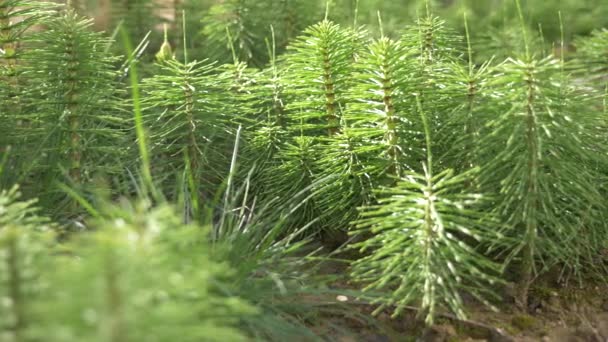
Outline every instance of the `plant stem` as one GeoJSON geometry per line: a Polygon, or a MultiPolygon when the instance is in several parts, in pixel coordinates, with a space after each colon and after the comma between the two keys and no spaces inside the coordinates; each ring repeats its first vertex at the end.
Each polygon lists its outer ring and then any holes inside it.
{"type": "Polygon", "coordinates": [[[465,163],[466,167],[473,167],[475,162],[474,159],[474,145],[475,139],[478,134],[478,129],[475,121],[473,117],[475,103],[475,99],[477,94],[478,82],[475,72],[473,62],[473,56],[469,30],[467,18],[465,11],[464,18],[465,31],[467,44],[468,62],[468,72],[467,95],[467,108],[465,126],[464,130],[467,137],[470,137],[466,146],[466,158],[465,163]]]}
{"type": "Polygon", "coordinates": [[[517,305],[523,310],[527,309],[528,293],[532,280],[534,265],[535,244],[537,236],[537,222],[535,218],[538,205],[538,195],[539,189],[538,184],[539,154],[539,148],[537,138],[537,127],[536,116],[534,106],[536,96],[535,87],[535,75],[533,66],[529,64],[526,74],[527,97],[526,110],[526,137],[528,149],[528,172],[527,197],[525,211],[526,222],[525,223],[524,242],[520,272],[520,281],[517,291],[517,305]]]}
{"type": "Polygon", "coordinates": [[[188,123],[188,131],[186,144],[187,148],[186,152],[188,165],[187,166],[186,180],[189,184],[190,196],[192,206],[193,214],[198,215],[199,205],[200,201],[199,196],[201,196],[200,191],[200,158],[196,135],[197,131],[194,114],[194,105],[195,101],[188,75],[186,74],[183,80],[183,87],[186,106],[185,107],[186,119],[188,123]]]}
{"type": "Polygon", "coordinates": [[[108,318],[110,321],[108,336],[108,341],[117,342],[124,342],[128,341],[126,334],[126,327],[123,314],[123,302],[118,280],[118,272],[115,257],[114,252],[110,249],[105,252],[105,277],[106,297],[109,314],[108,318]]]}
{"type": "Polygon", "coordinates": [[[321,48],[323,63],[323,78],[325,95],[326,118],[328,126],[328,136],[332,136],[339,133],[339,119],[336,113],[335,85],[332,76],[332,72],[328,46],[322,46],[321,48]]]}
{"type": "Polygon", "coordinates": [[[65,94],[64,101],[68,115],[68,120],[70,140],[70,160],[69,175],[72,181],[77,185],[81,185],[81,137],[79,131],[78,94],[78,83],[77,67],[79,63],[79,59],[76,53],[73,37],[68,33],[68,44],[66,48],[66,55],[70,57],[67,63],[67,77],[66,84],[67,90],[65,94]]]}
{"type": "MultiPolygon", "coordinates": [[[[385,141],[389,146],[388,154],[391,161],[388,172],[390,176],[401,177],[401,172],[398,157],[399,152],[397,144],[398,144],[398,135],[396,131],[398,121],[395,115],[395,110],[393,100],[393,94],[394,86],[392,81],[390,65],[388,63],[388,58],[383,58],[384,62],[381,66],[381,71],[383,76],[382,83],[383,100],[386,126],[385,141]]],[[[390,48],[387,44],[386,49],[390,48]]]]}
{"type": "Polygon", "coordinates": [[[426,315],[426,323],[432,324],[432,319],[434,315],[434,309],[435,285],[436,277],[431,260],[433,256],[433,244],[435,237],[435,208],[433,188],[434,188],[433,179],[431,140],[431,132],[426,115],[423,110],[420,98],[416,95],[416,101],[419,114],[423,125],[426,145],[426,153],[427,157],[426,164],[423,164],[425,179],[426,177],[426,187],[424,190],[424,196],[426,199],[425,212],[424,267],[422,271],[425,279],[423,300],[422,307],[425,310],[420,313],[426,315]]]}
{"type": "Polygon", "coordinates": [[[0,40],[2,43],[0,47],[5,53],[5,55],[0,61],[4,61],[6,66],[5,75],[0,81],[8,85],[7,102],[11,111],[17,115],[21,113],[20,88],[20,79],[17,74],[18,55],[19,45],[19,37],[12,37],[15,33],[13,29],[11,29],[11,22],[10,18],[15,16],[7,5],[2,4],[0,0],[0,40]]]}
{"type": "Polygon", "coordinates": [[[137,63],[133,63],[134,59],[132,44],[127,32],[123,27],[120,31],[123,42],[123,46],[126,51],[128,57],[128,62],[131,67],[129,74],[131,94],[133,106],[133,113],[136,136],[137,137],[138,149],[141,161],[142,184],[144,189],[152,193],[155,193],[155,188],[151,172],[151,165],[147,141],[147,137],[143,120],[143,116],[141,106],[138,75],[137,70],[137,63]]]}
{"type": "Polygon", "coordinates": [[[11,306],[14,320],[13,329],[14,339],[16,342],[25,341],[22,335],[22,333],[26,326],[25,313],[23,303],[23,296],[21,283],[22,277],[19,264],[18,237],[18,232],[12,228],[8,228],[12,230],[9,232],[8,247],[8,252],[7,259],[9,278],[9,293],[11,302],[11,306]]]}
{"type": "Polygon", "coordinates": [[[426,168],[429,175],[433,175],[432,166],[432,152],[431,148],[432,146],[431,135],[431,131],[426,114],[424,113],[421,100],[419,95],[417,95],[416,98],[417,107],[423,126],[425,136],[426,158],[427,156],[426,164],[426,168]]]}
{"type": "Polygon", "coordinates": [[[198,176],[199,159],[196,135],[197,130],[194,115],[194,99],[188,75],[184,77],[183,84],[185,101],[186,105],[185,107],[186,119],[188,123],[188,131],[187,136],[188,141],[186,142],[189,161],[189,168],[194,176],[198,176]]]}
{"type": "Polygon", "coordinates": [[[287,123],[285,119],[285,110],[282,98],[283,97],[281,84],[280,83],[281,78],[280,77],[279,70],[276,63],[276,41],[274,28],[271,25],[271,30],[272,44],[270,47],[270,67],[272,71],[272,78],[271,83],[273,94],[273,106],[275,117],[275,124],[284,129],[287,128],[287,123]]]}

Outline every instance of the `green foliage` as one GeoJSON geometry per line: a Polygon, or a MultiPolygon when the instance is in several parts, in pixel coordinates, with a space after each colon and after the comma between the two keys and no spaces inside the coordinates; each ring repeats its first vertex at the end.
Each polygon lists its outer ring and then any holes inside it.
{"type": "Polygon", "coordinates": [[[324,144],[319,145],[317,149],[316,172],[316,179],[320,180],[316,186],[314,200],[320,212],[320,216],[323,220],[324,231],[330,235],[335,234],[337,230],[347,230],[359,215],[357,208],[372,201],[373,197],[372,190],[377,180],[380,169],[377,164],[370,162],[370,157],[377,149],[360,137],[352,129],[342,128],[343,132],[331,138],[323,138],[324,144]]]}
{"type": "Polygon", "coordinates": [[[17,186],[15,186],[9,190],[4,190],[0,191],[0,229],[11,226],[19,227],[25,230],[34,230],[38,228],[43,228],[47,220],[37,216],[38,209],[32,205],[36,202],[35,200],[23,201],[20,200],[21,194],[17,186]]]}
{"type": "Polygon", "coordinates": [[[492,67],[493,58],[478,66],[473,63],[473,52],[469,41],[468,52],[468,66],[457,61],[447,64],[447,74],[445,79],[450,86],[449,94],[452,99],[453,106],[449,111],[449,115],[445,120],[442,132],[442,141],[445,153],[441,156],[447,165],[458,170],[464,170],[477,166],[481,163],[476,148],[484,122],[479,119],[484,116],[485,109],[484,104],[488,101],[493,101],[490,85],[495,75],[495,71],[492,67]]]}
{"type": "MultiPolygon", "coordinates": [[[[427,114],[428,122],[428,128],[432,137],[431,145],[435,155],[444,155],[453,148],[454,143],[450,138],[454,123],[446,124],[451,121],[453,110],[462,104],[462,97],[455,95],[461,92],[459,79],[454,79],[451,69],[453,65],[463,63],[459,56],[462,52],[462,38],[454,33],[445,23],[446,22],[428,12],[427,16],[418,20],[416,25],[408,27],[400,40],[412,51],[414,59],[413,66],[413,77],[409,90],[409,111],[416,114],[419,110],[416,98],[417,96],[427,114]]],[[[419,133],[416,136],[419,143],[409,144],[410,151],[416,153],[416,146],[424,146],[425,137],[419,133]]],[[[422,132],[427,128],[423,128],[422,122],[416,119],[420,114],[410,116],[413,122],[419,121],[414,127],[417,132],[422,132]]],[[[444,158],[436,160],[436,169],[453,168],[453,165],[444,165],[444,158]]],[[[418,153],[417,160],[424,159],[424,153],[418,153]]],[[[413,168],[420,173],[420,168],[413,168]]]]}
{"type": "Polygon", "coordinates": [[[39,23],[45,16],[49,14],[50,3],[22,0],[5,0],[0,5],[0,27],[1,31],[0,40],[0,56],[2,63],[2,78],[6,77],[7,85],[11,85],[11,80],[16,78],[15,70],[22,56],[22,47],[25,42],[28,35],[27,32],[31,27],[39,23]]]}
{"type": "MultiPolygon", "coordinates": [[[[588,34],[597,27],[603,27],[607,24],[605,15],[607,10],[603,3],[592,0],[577,1],[573,0],[551,0],[542,2],[524,1],[522,5],[526,18],[527,27],[533,31],[538,31],[541,26],[547,42],[556,42],[560,40],[562,31],[560,27],[559,12],[561,12],[567,25],[564,32],[569,40],[574,35],[588,34]]],[[[462,0],[454,2],[450,9],[459,8],[463,11],[468,10],[471,15],[473,31],[481,33],[483,28],[492,27],[498,29],[510,26],[518,26],[516,19],[518,10],[514,0],[497,0],[480,2],[473,0],[462,0]]],[[[460,19],[463,15],[458,10],[451,17],[452,21],[463,23],[460,19]]]]}
{"type": "MultiPolygon", "coordinates": [[[[479,44],[481,54],[485,54],[489,43],[501,48],[495,53],[507,57],[510,50],[502,50],[520,43],[516,17],[517,10],[513,0],[406,0],[400,1],[362,0],[231,0],[227,1],[209,0],[183,0],[158,3],[155,8],[151,0],[112,0],[110,26],[104,29],[111,32],[121,19],[128,28],[134,41],[138,41],[150,30],[158,29],[161,22],[174,16],[171,30],[177,33],[172,46],[181,46],[183,37],[179,34],[182,25],[181,10],[187,10],[186,26],[190,32],[186,37],[186,44],[197,59],[208,58],[228,63],[232,58],[231,47],[235,46],[239,60],[261,67],[268,61],[263,41],[271,36],[270,26],[274,27],[276,34],[277,50],[281,53],[292,39],[296,37],[307,27],[322,19],[327,8],[328,19],[345,26],[365,25],[375,36],[382,31],[389,37],[396,38],[408,22],[424,16],[427,6],[446,21],[449,25],[463,32],[463,14],[467,13],[471,21],[472,35],[479,44]],[[232,44],[227,38],[227,28],[234,39],[232,44]],[[378,24],[378,12],[383,17],[381,28],[378,24]],[[162,12],[163,20],[158,16],[162,12]]],[[[608,11],[601,0],[548,0],[543,2],[525,1],[523,7],[528,32],[542,32],[543,38],[537,42],[550,48],[553,43],[561,41],[562,32],[559,17],[560,12],[567,24],[563,31],[567,42],[577,35],[585,35],[598,28],[607,26],[608,11]]],[[[88,13],[97,13],[104,4],[102,0],[78,0],[88,4],[88,13]]],[[[160,43],[155,40],[153,47],[160,43]]]]}
{"type": "Polygon", "coordinates": [[[14,189],[0,193],[0,271],[0,291],[7,304],[2,306],[3,319],[0,328],[0,336],[9,341],[26,341],[43,339],[51,341],[127,341],[138,340],[163,341],[170,339],[189,341],[243,341],[250,340],[281,341],[287,338],[307,336],[314,341],[315,335],[300,323],[298,316],[312,313],[315,308],[299,304],[297,296],[314,293],[312,288],[301,286],[308,274],[295,269],[306,264],[305,258],[295,254],[305,243],[291,243],[293,237],[276,238],[283,228],[280,211],[245,213],[249,222],[242,226],[242,216],[229,214],[220,226],[204,227],[194,224],[184,224],[180,215],[169,205],[150,206],[149,201],[128,202],[123,200],[120,205],[103,204],[88,225],[91,231],[74,237],[60,246],[51,242],[47,221],[37,216],[30,202],[18,202],[18,191],[14,189]],[[221,233],[211,240],[211,228],[221,233]]]}
{"type": "Polygon", "coordinates": [[[253,51],[254,48],[261,44],[255,44],[255,40],[260,39],[252,29],[257,26],[256,20],[264,20],[255,16],[264,13],[260,10],[261,2],[256,1],[238,0],[230,0],[215,5],[210,8],[208,13],[203,20],[204,28],[202,32],[206,39],[208,45],[213,46],[212,50],[215,54],[214,58],[223,62],[229,61],[230,52],[233,44],[239,60],[250,61],[254,55],[259,55],[261,51],[253,51]]]}
{"type": "MultiPolygon", "coordinates": [[[[289,48],[290,52],[278,67],[273,61],[269,83],[272,102],[268,103],[270,118],[269,124],[264,132],[271,133],[289,127],[296,136],[291,140],[286,141],[286,132],[258,138],[277,147],[278,151],[270,156],[265,164],[267,177],[262,181],[265,189],[271,189],[272,193],[269,197],[278,196],[285,199],[301,194],[306,194],[307,201],[296,210],[298,214],[293,216],[296,228],[314,220],[317,232],[323,224],[329,230],[346,227],[355,214],[353,204],[358,204],[369,186],[360,188],[348,178],[329,180],[337,175],[363,177],[356,152],[350,150],[351,141],[344,135],[339,135],[343,111],[348,104],[348,91],[352,80],[349,76],[356,53],[360,45],[361,34],[340,27],[328,21],[324,21],[306,30],[289,48]],[[333,137],[344,140],[347,145],[333,144],[333,137]],[[349,195],[335,190],[334,185],[341,190],[351,188],[349,195]],[[330,157],[319,160],[318,154],[330,157]],[[344,199],[345,203],[339,204],[334,201],[344,199]],[[281,139],[273,143],[272,137],[281,139]],[[331,221],[320,225],[325,220],[331,221]],[[284,84],[291,85],[287,89],[284,84]],[[278,79],[279,75],[286,77],[278,79]]],[[[365,184],[365,180],[360,179],[359,185],[365,184]]]]}
{"type": "Polygon", "coordinates": [[[228,0],[215,3],[205,14],[202,20],[203,27],[202,34],[205,39],[205,46],[210,51],[209,58],[223,62],[229,62],[232,58],[231,50],[235,52],[238,60],[258,66],[262,66],[267,60],[267,56],[264,42],[271,34],[271,28],[278,33],[276,37],[276,47],[283,52],[288,42],[319,17],[319,4],[313,1],[301,0],[282,0],[278,1],[266,0],[228,0]]]}
{"type": "Polygon", "coordinates": [[[244,62],[235,59],[232,63],[225,64],[219,67],[220,75],[220,79],[226,80],[224,85],[226,93],[230,95],[229,98],[224,99],[224,109],[227,120],[232,128],[237,128],[240,124],[247,129],[252,128],[257,125],[262,117],[265,117],[265,108],[262,104],[265,100],[259,88],[257,71],[248,67],[244,62]]]}
{"type": "Polygon", "coordinates": [[[37,215],[37,210],[33,205],[34,201],[20,201],[20,194],[16,186],[10,190],[4,190],[0,192],[0,295],[3,299],[4,304],[0,308],[0,314],[3,318],[0,323],[0,338],[7,341],[21,341],[30,340],[35,333],[39,322],[45,318],[40,306],[43,301],[48,284],[44,281],[40,281],[40,276],[48,271],[50,253],[52,249],[52,235],[49,235],[49,225],[47,220],[37,215]]]}
{"type": "Polygon", "coordinates": [[[118,25],[122,25],[128,32],[133,41],[139,42],[148,32],[154,30],[155,26],[161,21],[155,14],[155,9],[159,5],[153,0],[111,0],[110,7],[112,11],[112,29],[118,25]]]}
{"type": "Polygon", "coordinates": [[[300,136],[282,145],[275,157],[278,161],[273,169],[267,171],[267,178],[263,181],[267,184],[268,198],[274,198],[275,196],[282,199],[288,199],[295,196],[306,199],[303,203],[294,209],[296,211],[290,216],[292,223],[285,229],[293,229],[314,222],[317,232],[320,228],[318,218],[320,214],[319,210],[316,206],[314,196],[317,172],[315,163],[317,143],[314,138],[305,136],[300,136]]]}
{"type": "Polygon", "coordinates": [[[93,223],[94,232],[80,236],[67,244],[70,254],[59,258],[59,271],[52,279],[54,287],[49,291],[56,313],[46,319],[46,336],[52,340],[63,341],[128,341],[139,340],[162,341],[177,339],[185,341],[244,341],[246,336],[237,330],[241,316],[255,315],[256,309],[228,291],[235,275],[228,264],[212,261],[205,229],[192,225],[184,225],[170,207],[148,208],[144,202],[136,205],[125,204],[121,207],[107,208],[107,218],[101,218],[93,223]]]}
{"type": "Polygon", "coordinates": [[[0,337],[6,341],[30,341],[40,330],[39,323],[45,320],[49,312],[45,310],[43,303],[47,294],[49,284],[45,281],[40,281],[41,274],[46,274],[49,267],[50,241],[49,236],[26,231],[31,227],[17,226],[16,222],[4,227],[0,231],[0,269],[2,276],[0,276],[0,293],[5,303],[0,311],[3,318],[0,324],[0,337]]]}
{"type": "Polygon", "coordinates": [[[591,36],[579,39],[576,44],[578,55],[581,60],[583,72],[585,75],[589,75],[603,82],[603,78],[608,70],[608,29],[603,29],[592,32],[591,36]]]}
{"type": "Polygon", "coordinates": [[[217,223],[213,224],[215,259],[229,262],[237,271],[238,275],[234,283],[236,292],[260,309],[258,316],[246,316],[243,320],[246,331],[258,341],[282,341],[295,338],[302,338],[313,341],[320,339],[308,325],[317,322],[323,312],[335,310],[340,314],[344,314],[341,308],[324,308],[317,305],[314,298],[323,298],[332,292],[326,288],[329,278],[318,274],[318,261],[322,258],[311,244],[315,231],[309,221],[303,226],[294,226],[299,216],[298,208],[306,203],[306,191],[287,198],[275,198],[267,200],[258,200],[249,193],[252,186],[247,179],[242,186],[225,196],[224,208],[217,223]]]}
{"type": "Polygon", "coordinates": [[[114,1],[112,23],[124,19],[123,37],[128,61],[113,55],[113,39],[92,31],[92,22],[74,13],[86,3],[75,1],[68,10],[52,11],[50,5],[22,0],[0,0],[0,168],[3,186],[21,183],[27,198],[41,198],[41,207],[61,223],[54,226],[38,216],[30,201],[19,202],[16,190],[0,192],[0,297],[9,299],[1,306],[0,339],[70,341],[258,340],[263,341],[318,340],[310,328],[327,308],[334,313],[340,310],[328,295],[328,279],[339,285],[346,280],[319,276],[317,260],[333,256],[324,252],[348,244],[352,266],[347,275],[364,290],[360,295],[397,315],[414,305],[427,325],[447,311],[465,319],[467,296],[492,308],[504,280],[518,279],[517,305],[526,311],[529,288],[539,275],[561,267],[565,275],[606,277],[606,263],[598,259],[608,240],[605,203],[608,162],[606,147],[606,30],[576,39],[577,53],[568,48],[572,32],[590,32],[585,21],[608,10],[603,4],[579,21],[571,17],[593,2],[537,4],[506,1],[322,1],[281,0],[174,1],[159,11],[148,1],[114,1]],[[160,26],[159,14],[168,15],[162,44],[156,44],[157,32],[143,40],[134,53],[129,46],[160,26]],[[131,124],[126,105],[133,105],[135,128],[131,124]],[[50,226],[64,234],[49,235],[50,226]],[[130,77],[130,90],[121,80],[130,77]]]}

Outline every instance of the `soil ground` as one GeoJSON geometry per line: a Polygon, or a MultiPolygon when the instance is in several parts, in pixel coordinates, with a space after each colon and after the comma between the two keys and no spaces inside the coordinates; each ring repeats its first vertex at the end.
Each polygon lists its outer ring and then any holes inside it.
{"type": "Polygon", "coordinates": [[[608,286],[601,289],[594,289],[590,295],[589,289],[567,289],[568,294],[555,293],[542,302],[532,313],[521,313],[510,305],[503,305],[498,313],[482,307],[469,307],[469,320],[461,321],[449,315],[439,318],[435,326],[427,328],[417,319],[414,311],[407,312],[395,318],[390,317],[391,311],[381,312],[373,322],[363,317],[369,316],[375,307],[368,305],[354,305],[358,308],[346,316],[339,317],[335,315],[324,317],[323,323],[314,328],[318,333],[340,342],[368,341],[373,342],[424,341],[437,342],[478,341],[499,342],[516,341],[571,342],[586,341],[608,342],[608,286]],[[572,298],[573,292],[577,293],[578,298],[572,298]]]}
{"type": "MultiPolygon", "coordinates": [[[[608,342],[608,283],[586,280],[582,287],[577,284],[560,285],[545,279],[539,281],[531,288],[528,312],[517,310],[509,290],[513,284],[502,289],[503,301],[495,304],[499,308],[497,312],[465,298],[468,303],[467,307],[468,321],[459,320],[447,313],[440,316],[433,327],[427,328],[416,316],[415,306],[410,308],[396,318],[391,318],[392,311],[389,309],[376,315],[374,319],[370,319],[372,311],[377,307],[369,304],[352,304],[341,314],[331,313],[321,319],[321,323],[313,328],[322,336],[327,336],[331,341],[348,342],[368,341],[373,342],[406,342],[410,341],[451,342],[465,341],[512,342],[542,341],[547,342],[608,342]]],[[[342,275],[347,271],[344,266],[333,265],[323,271],[342,275]]],[[[334,287],[339,290],[356,289],[356,284],[337,282],[334,287]]],[[[336,297],[329,300],[357,303],[357,299],[347,296],[336,297]]]]}

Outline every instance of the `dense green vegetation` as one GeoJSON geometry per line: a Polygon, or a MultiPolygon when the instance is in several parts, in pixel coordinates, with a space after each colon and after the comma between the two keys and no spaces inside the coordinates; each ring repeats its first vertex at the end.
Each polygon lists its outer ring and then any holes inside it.
{"type": "Polygon", "coordinates": [[[322,318],[353,311],[353,302],[374,305],[374,315],[361,314],[364,321],[385,310],[394,317],[413,309],[422,323],[431,327],[443,313],[464,321],[470,306],[498,307],[510,301],[520,313],[531,311],[531,291],[540,276],[553,275],[561,285],[603,282],[608,275],[607,139],[608,39],[608,6],[600,1],[466,1],[366,1],[254,0],[194,1],[113,0],[104,20],[87,18],[97,8],[94,2],[70,1],[65,5],[29,0],[0,0],[0,341],[239,341],[332,340],[314,328],[322,318]],[[342,263],[339,273],[326,270],[327,263],[342,263]],[[516,288],[510,298],[504,289],[514,282],[516,288]],[[335,296],[350,295],[346,303],[335,296]]]}

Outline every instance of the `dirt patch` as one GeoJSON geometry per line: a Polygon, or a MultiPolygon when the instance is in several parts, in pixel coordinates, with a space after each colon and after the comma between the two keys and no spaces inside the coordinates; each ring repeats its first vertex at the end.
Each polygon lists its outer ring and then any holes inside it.
{"type": "MultiPolygon", "coordinates": [[[[608,342],[608,284],[595,284],[586,281],[587,287],[567,286],[536,286],[531,289],[530,298],[531,303],[528,312],[521,312],[516,308],[507,288],[502,302],[496,304],[500,311],[496,312],[470,301],[468,305],[469,320],[459,320],[447,313],[440,315],[435,326],[428,328],[416,317],[416,307],[411,307],[393,319],[389,309],[372,318],[371,314],[376,307],[369,303],[365,303],[349,295],[328,299],[350,304],[345,315],[337,311],[322,318],[314,329],[322,336],[326,336],[329,340],[345,342],[355,341],[388,342],[426,341],[437,342],[479,341],[500,342],[512,341],[575,342],[579,341],[608,342]]],[[[347,270],[344,264],[337,263],[324,266],[323,271],[335,274],[345,274],[347,270]]],[[[343,289],[345,293],[356,289],[354,284],[339,280],[333,287],[338,290],[343,289]]]]}

